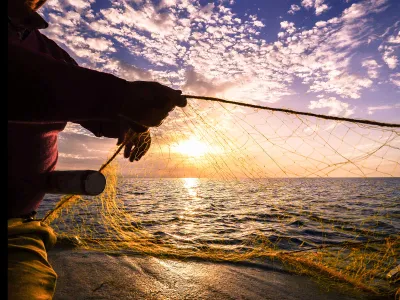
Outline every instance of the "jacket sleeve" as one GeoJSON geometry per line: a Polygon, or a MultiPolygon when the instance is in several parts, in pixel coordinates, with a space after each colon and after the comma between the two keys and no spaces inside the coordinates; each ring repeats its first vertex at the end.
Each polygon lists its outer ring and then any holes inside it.
{"type": "Polygon", "coordinates": [[[81,67],[76,64],[55,59],[50,55],[32,51],[12,42],[8,42],[8,120],[22,122],[57,122],[102,121],[115,121],[122,105],[123,98],[126,98],[126,94],[128,82],[113,75],[81,67]]]}

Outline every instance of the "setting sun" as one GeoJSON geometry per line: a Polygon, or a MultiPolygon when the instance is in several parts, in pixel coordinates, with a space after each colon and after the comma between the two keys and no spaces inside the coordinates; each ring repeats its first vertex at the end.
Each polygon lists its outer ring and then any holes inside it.
{"type": "Polygon", "coordinates": [[[208,152],[209,152],[208,149],[207,145],[201,142],[197,139],[196,138],[192,138],[187,140],[181,141],[178,145],[174,147],[174,150],[181,154],[193,157],[198,157],[202,156],[208,152]]]}

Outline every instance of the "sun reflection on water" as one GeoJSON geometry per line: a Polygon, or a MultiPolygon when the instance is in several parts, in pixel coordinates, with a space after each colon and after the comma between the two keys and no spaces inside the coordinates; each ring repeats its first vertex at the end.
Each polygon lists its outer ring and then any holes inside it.
{"type": "MultiPolygon", "coordinates": [[[[197,195],[197,189],[199,185],[199,179],[197,178],[181,178],[183,185],[183,186],[186,190],[187,194],[186,193],[187,198],[183,200],[182,206],[183,210],[181,215],[178,217],[182,220],[195,215],[196,213],[195,211],[197,207],[196,200],[199,200],[199,197],[197,195]]],[[[187,230],[191,230],[193,226],[193,224],[187,226],[185,226],[190,228],[184,228],[187,230]]]]}
{"type": "Polygon", "coordinates": [[[192,198],[197,198],[197,192],[196,188],[198,187],[199,183],[199,179],[197,178],[181,178],[181,179],[183,182],[183,184],[187,191],[188,195],[192,198]]]}

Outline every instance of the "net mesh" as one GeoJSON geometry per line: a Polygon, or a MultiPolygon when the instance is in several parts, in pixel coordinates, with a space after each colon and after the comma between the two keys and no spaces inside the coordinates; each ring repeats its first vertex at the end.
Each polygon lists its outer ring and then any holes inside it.
{"type": "MultiPolygon", "coordinates": [[[[329,278],[329,282],[350,283],[353,287],[377,294],[394,293],[398,287],[398,278],[387,276],[399,263],[400,239],[398,233],[400,218],[398,206],[400,198],[396,179],[400,174],[400,131],[398,127],[377,126],[260,109],[231,104],[190,99],[187,107],[175,110],[162,126],[151,129],[152,145],[149,152],[138,162],[130,163],[119,156],[102,171],[107,179],[106,191],[96,197],[65,196],[63,205],[44,220],[52,225],[61,240],[69,240],[81,248],[165,257],[205,259],[215,261],[256,261],[273,260],[296,272],[310,274],[317,278],[329,278]],[[175,219],[156,222],[157,216],[152,216],[160,206],[180,208],[175,219]],[[250,233],[235,243],[218,232],[225,232],[237,226],[250,233]],[[200,211],[219,215],[219,223],[202,222],[200,211]],[[190,239],[201,227],[212,239],[190,239]],[[174,226],[185,233],[181,235],[166,234],[168,226],[174,226]],[[344,177],[364,178],[359,185],[351,185],[344,177]],[[209,193],[203,195],[196,188],[199,184],[204,188],[210,187],[209,193]],[[383,186],[394,179],[388,193],[383,186]],[[387,177],[387,181],[372,180],[377,177],[387,177]]],[[[111,149],[110,157],[116,150],[111,149]]]]}

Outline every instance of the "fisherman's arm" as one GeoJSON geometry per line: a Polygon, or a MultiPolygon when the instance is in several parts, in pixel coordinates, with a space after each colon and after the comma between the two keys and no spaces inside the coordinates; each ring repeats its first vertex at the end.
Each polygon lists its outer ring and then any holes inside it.
{"type": "Polygon", "coordinates": [[[64,122],[69,121],[74,122],[96,120],[115,122],[123,115],[136,122],[149,127],[159,125],[162,121],[175,106],[186,106],[186,101],[179,92],[155,82],[129,82],[110,74],[85,68],[59,61],[48,55],[34,52],[13,43],[8,43],[8,120],[27,122],[64,122]]]}

